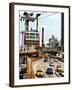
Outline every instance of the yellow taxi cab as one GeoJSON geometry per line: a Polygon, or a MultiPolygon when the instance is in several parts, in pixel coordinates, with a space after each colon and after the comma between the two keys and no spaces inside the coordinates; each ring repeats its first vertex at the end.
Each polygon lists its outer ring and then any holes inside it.
{"type": "Polygon", "coordinates": [[[43,71],[41,70],[37,70],[36,75],[38,77],[43,77],[44,75],[43,71]]]}
{"type": "Polygon", "coordinates": [[[64,72],[63,68],[59,65],[56,67],[56,71],[60,72],[64,72]]]}

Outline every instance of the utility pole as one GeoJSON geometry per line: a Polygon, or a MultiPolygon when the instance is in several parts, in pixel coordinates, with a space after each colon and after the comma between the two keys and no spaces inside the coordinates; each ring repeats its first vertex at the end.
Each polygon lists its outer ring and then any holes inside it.
{"type": "Polygon", "coordinates": [[[42,47],[44,47],[44,28],[42,28],[42,47]]]}
{"type": "Polygon", "coordinates": [[[64,13],[61,13],[61,47],[63,50],[64,46],[64,13]]]}
{"type": "Polygon", "coordinates": [[[25,48],[24,47],[24,38],[23,40],[24,35],[24,31],[19,32],[22,34],[22,42],[21,49],[25,48]]]}

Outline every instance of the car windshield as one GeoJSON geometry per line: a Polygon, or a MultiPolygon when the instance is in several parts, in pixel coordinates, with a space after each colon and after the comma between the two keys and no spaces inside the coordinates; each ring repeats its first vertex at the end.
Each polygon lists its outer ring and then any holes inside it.
{"type": "Polygon", "coordinates": [[[43,72],[40,70],[36,71],[39,72],[43,72]]]}

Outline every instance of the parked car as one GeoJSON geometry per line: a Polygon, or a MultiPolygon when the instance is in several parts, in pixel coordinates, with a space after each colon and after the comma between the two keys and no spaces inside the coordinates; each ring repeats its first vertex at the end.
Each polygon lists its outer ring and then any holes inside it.
{"type": "Polygon", "coordinates": [[[64,53],[62,51],[61,53],[57,53],[56,56],[60,58],[64,58],[64,53]]]}
{"type": "Polygon", "coordinates": [[[54,66],[54,63],[52,62],[51,61],[49,65],[51,66],[54,66]]]}
{"type": "Polygon", "coordinates": [[[60,74],[59,72],[60,76],[64,77],[64,72],[60,72],[60,74]]]}
{"type": "Polygon", "coordinates": [[[55,59],[54,58],[54,62],[57,62],[59,60],[55,59]]]}
{"type": "Polygon", "coordinates": [[[64,72],[63,68],[59,65],[56,67],[56,71],[60,72],[64,72]]]}
{"type": "Polygon", "coordinates": [[[36,75],[38,77],[43,77],[44,75],[43,71],[41,70],[37,70],[36,75]]]}
{"type": "Polygon", "coordinates": [[[38,54],[33,54],[31,57],[35,58],[38,57],[38,54]]]}
{"type": "Polygon", "coordinates": [[[22,68],[21,71],[19,73],[19,78],[22,79],[23,79],[24,71],[22,68]]]}
{"type": "Polygon", "coordinates": [[[44,62],[47,62],[48,60],[48,58],[46,58],[45,57],[44,62]]]}
{"type": "Polygon", "coordinates": [[[46,73],[49,74],[53,74],[53,69],[51,68],[47,68],[47,69],[46,73]]]}
{"type": "Polygon", "coordinates": [[[19,79],[23,79],[24,74],[23,76],[23,74],[19,74],[19,79]]]}

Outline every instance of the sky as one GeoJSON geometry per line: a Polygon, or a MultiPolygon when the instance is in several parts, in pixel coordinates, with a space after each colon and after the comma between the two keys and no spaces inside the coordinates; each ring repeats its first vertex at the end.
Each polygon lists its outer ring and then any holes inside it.
{"type": "MultiPolygon", "coordinates": [[[[41,14],[38,19],[39,23],[38,21],[38,30],[40,34],[40,47],[41,45],[42,31],[42,27],[44,27],[44,44],[47,45],[45,44],[49,43],[49,38],[51,38],[53,34],[57,39],[58,37],[58,41],[62,40],[61,39],[61,13],[47,12],[34,12],[33,11],[34,15],[33,14],[34,18],[37,13],[41,13],[41,14]]],[[[32,26],[32,29],[36,29],[36,21],[32,22],[29,22],[29,31],[31,28],[32,26]]],[[[20,22],[20,32],[23,31],[24,31],[24,21],[20,21],[19,24],[20,22]]],[[[20,11],[20,15],[22,16],[24,11],[20,11]]],[[[22,38],[21,40],[21,34],[20,37],[20,44],[21,46],[21,42],[22,38]]],[[[30,13],[32,12],[27,12],[30,13]]]]}

